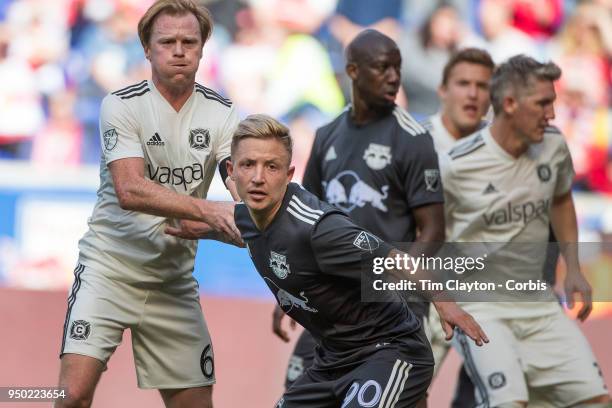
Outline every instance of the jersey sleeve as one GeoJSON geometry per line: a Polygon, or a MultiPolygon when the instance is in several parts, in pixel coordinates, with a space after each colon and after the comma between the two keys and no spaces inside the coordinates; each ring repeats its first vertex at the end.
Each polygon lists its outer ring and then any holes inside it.
{"type": "Polygon", "coordinates": [[[406,192],[406,199],[410,208],[414,208],[424,205],[444,202],[443,192],[437,156],[431,136],[428,134],[419,135],[415,143],[410,143],[411,151],[402,156],[404,165],[402,181],[406,192]]]}
{"type": "Polygon", "coordinates": [[[226,158],[230,157],[231,145],[233,135],[239,123],[239,119],[233,104],[229,113],[224,123],[220,126],[219,131],[219,141],[217,146],[215,158],[217,163],[219,163],[226,158]]]}
{"type": "Polygon", "coordinates": [[[317,132],[305,170],[302,181],[302,186],[307,190],[312,193],[320,199],[324,199],[323,194],[321,180],[321,168],[320,141],[319,130],[317,132]]]}
{"type": "Polygon", "coordinates": [[[559,149],[557,153],[559,156],[559,161],[557,165],[557,181],[555,187],[554,195],[557,197],[566,194],[571,188],[575,175],[575,173],[570,153],[563,136],[560,136],[561,141],[559,149]]]}
{"type": "Polygon", "coordinates": [[[393,247],[374,235],[363,229],[358,227],[344,214],[334,212],[326,214],[316,225],[311,236],[312,249],[321,272],[326,274],[359,280],[363,267],[372,263],[374,258],[387,256],[393,247]]]}
{"type": "Polygon", "coordinates": [[[144,154],[142,143],[139,136],[139,126],[135,117],[126,104],[122,102],[120,98],[112,95],[107,95],[102,102],[100,116],[100,135],[103,155],[107,164],[113,161],[124,158],[133,157],[143,158],[144,154]]]}

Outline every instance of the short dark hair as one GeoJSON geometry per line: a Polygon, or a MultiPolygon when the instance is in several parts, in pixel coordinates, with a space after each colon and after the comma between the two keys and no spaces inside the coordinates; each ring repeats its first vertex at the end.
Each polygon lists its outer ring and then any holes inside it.
{"type": "Polygon", "coordinates": [[[204,7],[192,0],[156,0],[150,7],[141,18],[138,24],[138,33],[140,41],[143,47],[147,47],[151,36],[153,25],[158,16],[164,13],[174,16],[192,13],[198,21],[201,36],[202,44],[205,44],[212,32],[213,28],[213,21],[209,11],[204,7]]]}
{"type": "Polygon", "coordinates": [[[493,74],[490,91],[491,102],[495,115],[502,111],[503,103],[503,98],[510,92],[523,91],[530,86],[533,80],[542,80],[555,81],[560,78],[562,71],[556,64],[550,61],[545,63],[539,62],[528,56],[521,54],[513,57],[500,65],[493,74]]]}
{"type": "Polygon", "coordinates": [[[374,29],[369,28],[361,31],[355,37],[347,46],[345,52],[345,56],[347,64],[355,64],[359,65],[365,59],[369,56],[371,56],[372,49],[375,44],[387,44],[392,47],[397,48],[397,45],[395,41],[386,35],[374,29]]]}
{"type": "Polygon", "coordinates": [[[465,48],[453,53],[443,69],[442,85],[447,85],[447,83],[453,68],[460,63],[464,62],[468,63],[481,65],[490,69],[493,73],[495,66],[493,60],[488,52],[482,49],[476,48],[465,48]]]}

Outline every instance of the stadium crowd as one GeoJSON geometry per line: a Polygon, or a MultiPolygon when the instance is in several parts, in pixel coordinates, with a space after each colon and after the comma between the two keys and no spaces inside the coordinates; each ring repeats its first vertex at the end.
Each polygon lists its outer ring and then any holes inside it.
{"type": "MultiPolygon", "coordinates": [[[[497,63],[520,51],[543,61],[551,58],[564,72],[558,84],[555,123],[566,135],[576,171],[575,189],[612,194],[612,115],[611,110],[612,2],[605,0],[455,0],[442,2],[402,0],[204,0],[216,21],[212,40],[206,45],[197,80],[236,102],[241,117],[260,111],[281,118],[295,137],[297,174],[301,175],[316,129],[341,111],[349,97],[349,83],[344,73],[343,47],[364,27],[374,27],[399,42],[403,57],[402,86],[398,102],[420,121],[439,109],[436,91],[445,64],[453,50],[468,45],[487,49],[497,63]]],[[[37,165],[75,166],[100,162],[98,123],[100,101],[106,93],[141,80],[149,74],[135,28],[139,17],[151,2],[132,0],[57,0],[49,3],[35,0],[1,0],[0,9],[0,160],[28,160],[37,165]]]]}

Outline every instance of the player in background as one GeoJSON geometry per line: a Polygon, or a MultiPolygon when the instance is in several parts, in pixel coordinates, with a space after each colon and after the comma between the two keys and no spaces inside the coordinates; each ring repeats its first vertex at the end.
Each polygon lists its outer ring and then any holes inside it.
{"type": "MultiPolygon", "coordinates": [[[[352,101],[348,108],[329,124],[317,130],[315,139],[303,179],[303,186],[319,198],[346,212],[354,223],[389,242],[415,243],[409,250],[414,255],[432,255],[444,238],[443,201],[437,159],[431,137],[426,130],[394,102],[400,86],[401,54],[394,40],[372,29],[361,32],[348,46],[346,52],[346,71],[352,82],[352,101]]],[[[304,330],[290,359],[285,382],[287,389],[312,362],[314,355],[314,339],[304,330]]],[[[290,338],[281,326],[282,312],[278,306],[273,315],[273,331],[286,342],[290,338]]],[[[427,315],[428,306],[424,303],[410,302],[411,308],[421,320],[427,315]]]]}
{"type": "Polygon", "coordinates": [[[213,349],[199,301],[198,285],[192,274],[197,242],[181,238],[215,236],[239,245],[241,241],[233,219],[234,204],[204,200],[217,165],[229,189],[236,198],[234,184],[227,179],[225,162],[229,159],[231,138],[238,122],[232,103],[215,92],[194,82],[203,47],[212,32],[212,20],[207,10],[191,0],[158,0],[150,7],[139,22],[138,31],[145,55],[151,64],[152,79],[116,91],[103,98],[100,119],[100,134],[103,147],[98,198],[89,222],[89,229],[79,243],[79,260],[69,298],[62,343],[59,385],[67,390],[67,398],[56,400],[55,407],[91,407],[95,389],[109,359],[121,341],[124,330],[130,328],[139,388],[158,388],[166,407],[212,407],[212,385],[215,381],[213,349]],[[165,230],[180,233],[180,238],[164,234],[165,230]]]}
{"type": "Polygon", "coordinates": [[[430,117],[423,124],[430,133],[433,139],[436,152],[446,152],[452,148],[457,141],[475,132],[486,124],[485,117],[490,107],[489,92],[489,83],[495,67],[493,60],[486,50],[475,48],[464,48],[454,53],[444,67],[441,84],[438,89],[438,95],[440,99],[440,111],[430,117]]]}
{"type": "MultiPolygon", "coordinates": [[[[548,227],[550,222],[560,243],[568,271],[564,285],[568,305],[572,308],[577,294],[583,302],[577,318],[583,322],[592,310],[591,287],[580,271],[577,250],[577,224],[571,189],[574,173],[570,155],[563,137],[549,122],[554,118],[555,82],[562,73],[554,63],[541,63],[520,54],[497,67],[490,88],[494,117],[491,125],[457,143],[448,154],[441,157],[441,169],[444,186],[447,240],[451,242],[498,242],[497,258],[507,257],[507,262],[488,263],[487,274],[505,281],[540,278],[546,254],[542,249],[548,241],[548,227]],[[517,252],[516,246],[525,242],[530,244],[521,246],[522,253],[517,252]]],[[[475,396],[478,403],[488,407],[516,408],[545,402],[556,407],[610,407],[610,399],[590,346],[576,325],[564,313],[550,287],[540,293],[544,300],[528,302],[524,294],[509,294],[511,301],[462,303],[478,320],[492,340],[486,349],[473,348],[460,333],[452,343],[463,356],[466,368],[476,388],[475,396]]]]}
{"type": "MultiPolygon", "coordinates": [[[[291,165],[292,142],[287,128],[266,115],[252,115],[240,123],[232,142],[232,160],[228,164],[228,171],[242,200],[236,207],[235,218],[255,267],[277,299],[279,306],[313,335],[317,343],[315,362],[292,386],[277,403],[277,408],[312,408],[393,406],[399,408],[414,407],[423,397],[433,373],[433,358],[421,324],[396,291],[384,291],[376,303],[362,302],[362,264],[401,254],[384,241],[353,223],[345,213],[323,201],[291,181],[294,171],[291,165]]],[[[451,326],[461,327],[479,346],[488,341],[476,322],[452,302],[436,302],[437,294],[430,298],[439,312],[448,336],[452,336],[451,326]]],[[[421,270],[412,275],[405,270],[389,270],[404,279],[417,280],[428,276],[421,270]]]]}
{"type": "MultiPolygon", "coordinates": [[[[486,50],[474,48],[464,48],[451,55],[443,70],[442,81],[438,90],[440,101],[440,111],[429,118],[423,125],[429,132],[433,138],[435,150],[439,153],[446,153],[453,147],[458,140],[470,135],[486,125],[485,116],[489,109],[490,104],[489,85],[495,66],[491,57],[486,50]]],[[[434,377],[437,373],[451,346],[441,328],[438,315],[434,310],[430,310],[429,317],[425,322],[426,332],[430,341],[435,361],[434,377]]],[[[458,376],[458,383],[454,400],[452,404],[453,408],[474,407],[473,393],[474,389],[463,365],[458,376]]]]}

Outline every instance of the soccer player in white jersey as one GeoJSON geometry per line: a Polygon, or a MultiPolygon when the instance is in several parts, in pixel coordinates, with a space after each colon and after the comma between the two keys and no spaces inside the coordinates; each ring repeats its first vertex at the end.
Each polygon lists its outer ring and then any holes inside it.
{"type": "MultiPolygon", "coordinates": [[[[502,64],[493,74],[490,90],[494,116],[492,125],[461,141],[441,158],[441,169],[444,186],[447,240],[453,242],[497,242],[501,253],[522,242],[530,243],[530,247],[541,249],[548,239],[550,221],[561,246],[568,269],[564,289],[570,308],[578,295],[584,301],[577,318],[583,322],[592,310],[591,287],[580,271],[577,254],[577,224],[571,189],[574,173],[570,156],[563,136],[548,123],[554,118],[555,93],[553,83],[562,73],[554,63],[543,64],[520,54],[502,64]]],[[[476,387],[475,397],[484,407],[525,407],[545,403],[555,407],[610,407],[610,399],[590,346],[574,322],[566,316],[549,287],[542,295],[550,301],[527,302],[517,297],[508,302],[479,302],[463,303],[464,307],[477,318],[491,339],[489,347],[481,349],[472,348],[460,334],[454,345],[464,357],[466,367],[476,387]]],[[[546,252],[532,249],[529,254],[513,254],[510,262],[488,264],[487,273],[504,280],[517,279],[517,273],[529,271],[534,282],[540,278],[546,252]]]]}
{"type": "Polygon", "coordinates": [[[483,126],[485,116],[490,106],[489,97],[489,84],[495,65],[487,51],[476,48],[465,48],[454,53],[444,67],[442,81],[438,89],[438,94],[441,104],[439,112],[429,117],[424,125],[433,137],[435,150],[439,152],[446,152],[451,149],[458,140],[470,135],[483,126]]]}
{"type": "Polygon", "coordinates": [[[235,197],[235,186],[227,177],[225,162],[230,157],[230,140],[239,121],[231,102],[211,90],[196,83],[195,78],[204,45],[212,30],[212,20],[207,10],[190,0],[159,0],[152,5],[140,20],[138,30],[145,55],[151,64],[152,80],[129,86],[106,96],[101,106],[100,129],[103,148],[98,199],[89,222],[89,230],[79,243],[79,261],[69,298],[61,351],[60,387],[67,388],[67,397],[56,401],[56,407],[86,407],[91,405],[96,386],[108,360],[120,342],[125,329],[130,328],[139,387],[159,389],[166,407],[212,407],[212,385],[215,381],[213,350],[199,301],[198,285],[192,275],[197,241],[181,239],[209,233],[239,245],[241,241],[233,220],[234,204],[204,200],[217,164],[226,184],[235,197]],[[181,237],[166,235],[167,231],[181,231],[181,237]]]}
{"type": "MultiPolygon", "coordinates": [[[[487,51],[476,48],[464,48],[453,54],[443,69],[442,81],[439,87],[438,92],[441,104],[439,112],[431,116],[423,124],[432,136],[435,148],[438,153],[446,153],[454,146],[457,141],[474,133],[485,125],[484,118],[490,106],[489,91],[489,84],[495,65],[487,51]]],[[[431,344],[435,362],[434,376],[436,375],[450,348],[450,341],[447,341],[439,321],[439,317],[435,310],[430,309],[428,319],[425,323],[427,334],[431,344]]],[[[474,390],[462,366],[458,382],[457,393],[453,404],[453,408],[474,406],[469,399],[474,390]]]]}

